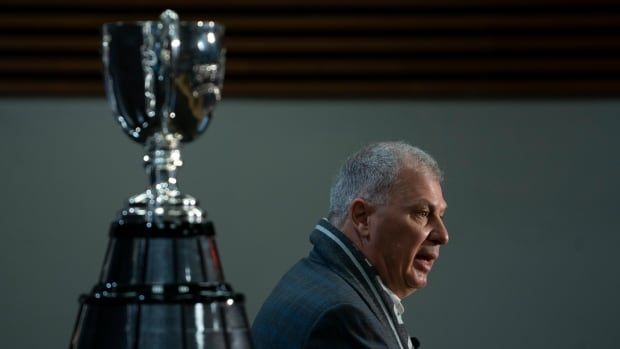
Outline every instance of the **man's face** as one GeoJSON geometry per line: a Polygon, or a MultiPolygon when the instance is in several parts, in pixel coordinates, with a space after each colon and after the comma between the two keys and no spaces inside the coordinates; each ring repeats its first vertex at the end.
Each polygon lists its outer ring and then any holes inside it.
{"type": "Polygon", "coordinates": [[[368,219],[368,244],[365,249],[367,255],[376,268],[384,283],[399,297],[403,298],[409,295],[417,289],[426,286],[428,274],[432,268],[434,261],[438,258],[440,246],[448,242],[448,233],[443,221],[443,216],[447,206],[443,196],[440,184],[433,176],[425,172],[417,172],[410,167],[404,167],[400,172],[386,203],[381,205],[372,205],[368,219]]]}

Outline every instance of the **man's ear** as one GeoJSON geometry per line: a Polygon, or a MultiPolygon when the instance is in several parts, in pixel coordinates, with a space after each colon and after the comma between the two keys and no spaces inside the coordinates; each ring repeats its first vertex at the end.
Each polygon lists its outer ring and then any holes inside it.
{"type": "Polygon", "coordinates": [[[356,231],[360,238],[367,239],[369,238],[369,217],[372,212],[373,208],[368,202],[361,198],[357,198],[352,201],[350,208],[350,212],[349,212],[351,219],[356,231]]]}

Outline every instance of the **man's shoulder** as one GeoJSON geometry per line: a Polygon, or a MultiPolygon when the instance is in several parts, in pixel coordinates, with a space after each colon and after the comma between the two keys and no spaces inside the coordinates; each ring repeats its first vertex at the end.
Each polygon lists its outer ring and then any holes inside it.
{"type": "Polygon", "coordinates": [[[338,273],[332,269],[332,267],[314,259],[308,258],[304,258],[291,268],[282,278],[274,290],[272,296],[280,298],[286,302],[296,303],[300,302],[312,305],[314,309],[320,309],[327,308],[344,303],[349,304],[359,302],[363,302],[355,287],[338,273]]]}
{"type": "Polygon", "coordinates": [[[253,326],[253,332],[258,348],[261,348],[260,342],[269,342],[272,348],[294,348],[302,345],[312,328],[320,319],[326,313],[344,306],[348,308],[358,308],[360,312],[370,311],[356,289],[328,266],[315,259],[305,258],[296,264],[283,276],[267,299],[256,317],[253,326]],[[273,341],[281,342],[280,346],[274,345],[273,341]],[[273,330],[277,328],[277,334],[273,330]]]}
{"type": "Polygon", "coordinates": [[[296,315],[320,314],[325,309],[342,304],[353,304],[357,303],[364,304],[356,289],[328,266],[308,258],[304,258],[292,267],[279,281],[267,299],[263,307],[277,306],[283,313],[288,309],[296,315]]]}

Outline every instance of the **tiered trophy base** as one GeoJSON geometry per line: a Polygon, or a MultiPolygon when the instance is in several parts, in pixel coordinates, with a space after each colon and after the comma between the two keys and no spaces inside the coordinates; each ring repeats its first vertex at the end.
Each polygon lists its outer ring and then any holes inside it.
{"type": "Polygon", "coordinates": [[[234,292],[224,281],[211,223],[158,226],[141,223],[114,222],[110,231],[111,236],[99,282],[88,295],[83,295],[80,299],[81,306],[70,345],[70,349],[242,349],[251,348],[251,338],[244,307],[243,296],[234,292]]]}

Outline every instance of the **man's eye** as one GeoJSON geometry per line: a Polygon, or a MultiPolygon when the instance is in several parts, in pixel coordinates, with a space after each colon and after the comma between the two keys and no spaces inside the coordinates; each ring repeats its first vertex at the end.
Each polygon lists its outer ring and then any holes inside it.
{"type": "Polygon", "coordinates": [[[417,214],[421,217],[427,218],[430,214],[430,212],[428,211],[419,211],[417,214]]]}

